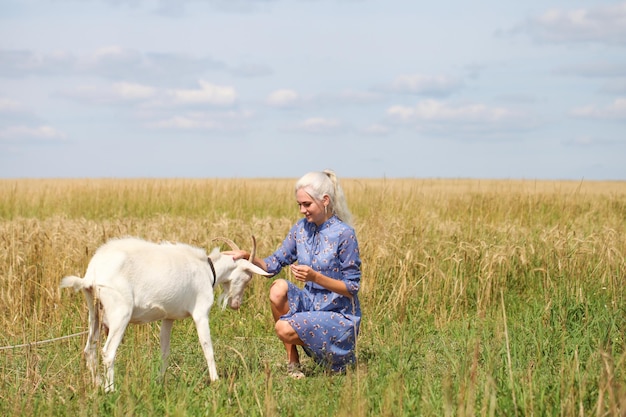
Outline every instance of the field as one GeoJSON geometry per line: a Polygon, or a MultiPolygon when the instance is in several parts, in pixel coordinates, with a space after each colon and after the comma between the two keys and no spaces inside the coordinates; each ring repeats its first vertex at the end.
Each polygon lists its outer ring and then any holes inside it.
{"type": "Polygon", "coordinates": [[[87,330],[87,307],[81,294],[57,288],[63,275],[82,275],[95,249],[109,238],[133,234],[151,240],[179,241],[211,249],[213,237],[226,236],[246,248],[255,234],[260,255],[269,255],[299,216],[293,193],[294,179],[186,179],[84,180],[0,180],[0,415],[233,416],[626,416],[626,182],[506,181],[392,179],[345,179],[343,183],[355,220],[363,263],[361,298],[364,316],[357,349],[358,363],[343,375],[330,375],[304,358],[307,379],[293,380],[287,376],[284,350],[275,337],[267,295],[271,280],[255,277],[239,311],[211,309],[211,329],[220,381],[210,383],[192,320],[175,323],[169,365],[164,381],[160,381],[159,323],[129,327],[116,359],[116,393],[106,394],[92,386],[82,353],[87,330]]]}

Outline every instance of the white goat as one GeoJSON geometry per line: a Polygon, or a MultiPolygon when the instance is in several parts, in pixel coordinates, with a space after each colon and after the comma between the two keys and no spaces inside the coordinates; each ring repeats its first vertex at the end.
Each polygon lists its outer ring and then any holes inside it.
{"type": "MultiPolygon", "coordinates": [[[[191,316],[195,323],[199,338],[208,366],[210,381],[218,379],[211,338],[208,315],[214,300],[214,285],[221,284],[223,288],[221,299],[223,309],[228,304],[233,309],[238,309],[241,305],[243,293],[253,274],[268,276],[269,274],[245,259],[234,261],[232,256],[222,255],[217,247],[209,255],[202,249],[179,243],[154,243],[135,238],[112,239],[99,248],[89,263],[84,279],[76,276],[66,276],[60,283],[61,288],[72,287],[75,291],[82,290],[89,308],[89,328],[87,341],[84,351],[88,368],[96,385],[103,385],[97,370],[96,346],[100,336],[100,320],[108,330],[108,336],[103,348],[103,361],[105,369],[104,391],[114,391],[114,359],[128,323],[145,323],[161,320],[160,341],[162,358],[161,377],[165,372],[169,354],[170,338],[173,322],[191,316]]],[[[234,250],[239,248],[231,241],[224,238],[217,238],[228,243],[234,250]]],[[[256,242],[253,236],[252,256],[256,250],[256,242]]]]}

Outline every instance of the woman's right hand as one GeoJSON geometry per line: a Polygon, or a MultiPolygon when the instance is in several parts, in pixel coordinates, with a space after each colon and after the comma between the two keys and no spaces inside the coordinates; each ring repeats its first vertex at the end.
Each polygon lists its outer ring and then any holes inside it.
{"type": "Polygon", "coordinates": [[[220,252],[223,254],[232,256],[234,261],[241,259],[249,259],[249,253],[243,250],[228,250],[230,251],[226,251],[220,252]]]}

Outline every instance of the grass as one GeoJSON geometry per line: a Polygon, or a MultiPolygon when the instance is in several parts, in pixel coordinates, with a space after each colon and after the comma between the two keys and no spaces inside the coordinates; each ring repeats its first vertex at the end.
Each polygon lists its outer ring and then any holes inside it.
{"type": "Polygon", "coordinates": [[[273,335],[267,293],[271,280],[255,278],[239,311],[212,309],[211,328],[220,380],[210,384],[192,320],[175,323],[170,364],[164,381],[159,381],[158,323],[129,327],[116,360],[117,393],[105,394],[92,386],[82,355],[85,334],[44,344],[31,344],[85,331],[88,313],[82,295],[57,289],[60,278],[70,274],[82,275],[95,249],[110,237],[134,234],[147,239],[181,241],[210,249],[213,236],[228,236],[244,247],[250,245],[250,234],[256,234],[261,255],[271,253],[298,217],[291,179],[185,180],[0,180],[0,347],[25,346],[0,350],[0,415],[117,415],[402,416],[602,416],[626,414],[626,182],[610,182],[345,179],[343,183],[356,223],[363,262],[361,297],[364,317],[357,348],[358,364],[344,375],[329,375],[307,360],[303,361],[308,377],[295,382],[286,376],[284,350],[273,335]]]}

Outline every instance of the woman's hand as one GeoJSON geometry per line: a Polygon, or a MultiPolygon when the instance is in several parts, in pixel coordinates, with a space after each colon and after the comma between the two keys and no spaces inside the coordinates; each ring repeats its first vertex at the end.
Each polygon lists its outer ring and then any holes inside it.
{"type": "Polygon", "coordinates": [[[350,298],[352,298],[352,294],[350,294],[344,282],[333,278],[328,277],[319,272],[317,272],[307,265],[292,265],[290,267],[292,274],[297,281],[304,282],[309,281],[324,287],[329,290],[350,298]]]}
{"type": "Polygon", "coordinates": [[[241,259],[248,259],[250,254],[247,252],[243,250],[233,250],[229,251],[225,251],[221,252],[223,255],[227,255],[232,256],[234,261],[241,259]]]}
{"type": "Polygon", "coordinates": [[[291,272],[296,280],[303,282],[309,281],[316,282],[317,278],[318,278],[319,274],[310,267],[306,265],[293,265],[293,263],[290,267],[291,272]]]}
{"type": "Polygon", "coordinates": [[[232,256],[233,260],[236,261],[242,259],[248,260],[255,265],[259,267],[265,271],[267,271],[267,266],[262,258],[255,257],[254,259],[250,259],[250,253],[244,250],[231,250],[227,251],[220,252],[224,255],[232,256]]]}

